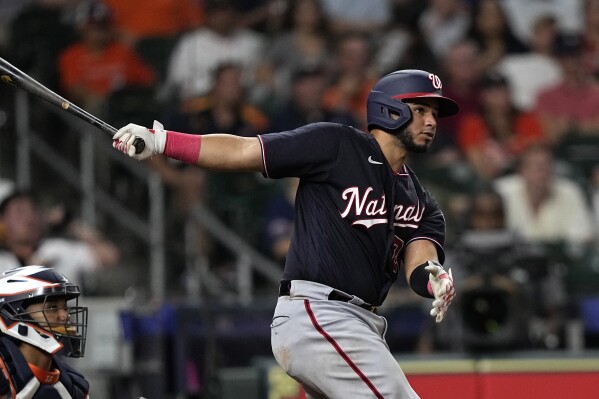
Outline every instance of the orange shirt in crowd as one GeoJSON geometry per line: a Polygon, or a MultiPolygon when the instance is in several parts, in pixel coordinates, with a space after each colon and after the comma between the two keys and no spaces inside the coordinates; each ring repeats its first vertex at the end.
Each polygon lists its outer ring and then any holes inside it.
{"type": "Polygon", "coordinates": [[[136,38],[174,36],[186,30],[195,28],[203,24],[204,14],[200,0],[104,0],[112,12],[116,29],[136,38]]]}
{"type": "Polygon", "coordinates": [[[540,122],[534,113],[525,112],[516,116],[513,126],[514,130],[514,134],[510,138],[504,139],[498,139],[493,137],[483,117],[477,113],[471,113],[463,116],[458,129],[457,142],[459,147],[462,151],[467,152],[477,147],[483,147],[490,141],[495,141],[503,143],[504,148],[512,154],[516,155],[520,153],[529,145],[536,142],[544,141],[545,137],[540,122]]]}
{"type": "Polygon", "coordinates": [[[63,51],[59,58],[59,67],[60,79],[63,90],[70,91],[78,86],[82,86],[97,95],[107,95],[111,92],[126,85],[132,85],[151,86],[156,80],[156,73],[133,51],[128,47],[118,42],[111,42],[102,52],[91,52],[83,43],[75,43],[63,51]]]}

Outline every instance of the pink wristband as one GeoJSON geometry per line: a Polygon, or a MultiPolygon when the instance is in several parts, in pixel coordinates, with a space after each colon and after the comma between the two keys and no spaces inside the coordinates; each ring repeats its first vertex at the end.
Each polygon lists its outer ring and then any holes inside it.
{"type": "Polygon", "coordinates": [[[172,131],[166,131],[166,139],[164,155],[170,158],[176,159],[186,163],[196,165],[199,157],[201,146],[201,135],[186,134],[172,131]]]}

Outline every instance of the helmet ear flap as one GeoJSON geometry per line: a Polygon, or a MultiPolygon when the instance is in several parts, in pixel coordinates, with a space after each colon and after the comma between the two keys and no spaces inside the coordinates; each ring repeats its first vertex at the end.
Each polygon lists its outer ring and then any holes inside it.
{"type": "Polygon", "coordinates": [[[412,112],[408,105],[398,99],[392,99],[389,94],[372,90],[368,97],[367,104],[367,111],[368,129],[377,127],[390,132],[394,132],[400,129],[408,123],[412,118],[412,112]]]}

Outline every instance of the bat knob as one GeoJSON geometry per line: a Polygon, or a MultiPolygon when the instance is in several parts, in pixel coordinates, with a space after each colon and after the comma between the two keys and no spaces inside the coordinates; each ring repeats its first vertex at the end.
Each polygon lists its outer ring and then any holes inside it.
{"type": "Polygon", "coordinates": [[[140,138],[136,138],[133,143],[133,145],[136,149],[136,154],[140,154],[145,148],[145,142],[140,138]]]}

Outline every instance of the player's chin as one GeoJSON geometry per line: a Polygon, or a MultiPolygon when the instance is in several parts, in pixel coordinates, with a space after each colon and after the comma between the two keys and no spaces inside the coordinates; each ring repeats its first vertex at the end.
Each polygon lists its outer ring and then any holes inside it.
{"type": "Polygon", "coordinates": [[[428,140],[424,140],[423,142],[414,142],[410,148],[411,151],[415,153],[423,153],[427,152],[429,148],[432,143],[432,139],[428,140]]]}

